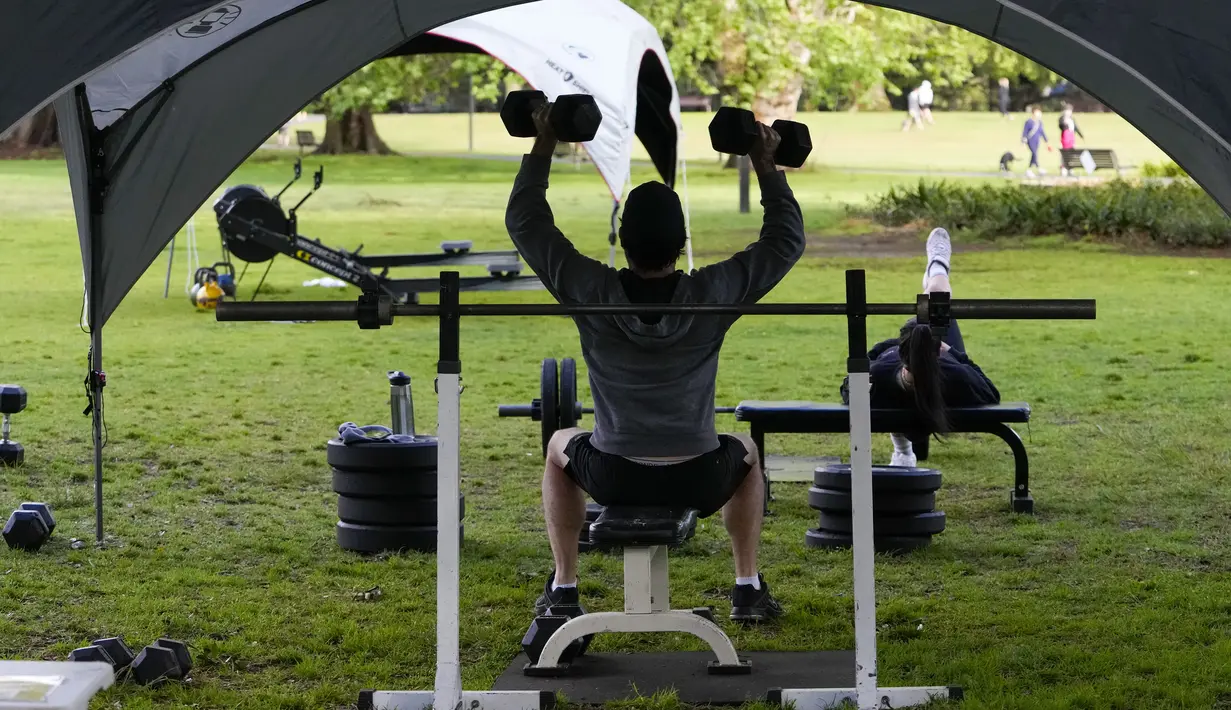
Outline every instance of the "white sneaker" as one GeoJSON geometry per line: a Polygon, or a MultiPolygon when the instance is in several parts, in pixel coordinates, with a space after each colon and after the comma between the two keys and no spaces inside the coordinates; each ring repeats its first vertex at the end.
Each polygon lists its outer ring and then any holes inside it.
{"type": "Polygon", "coordinates": [[[1029,178],[1033,178],[1037,177],[1036,174],[1033,169],[1027,169],[1025,173],[1026,177],[1029,178]]]}
{"type": "Polygon", "coordinates": [[[890,464],[891,466],[910,467],[915,467],[917,464],[917,458],[914,453],[906,454],[902,454],[895,451],[892,455],[890,464]]]}
{"type": "Polygon", "coordinates": [[[942,264],[947,272],[949,271],[951,255],[951,243],[949,233],[943,228],[937,228],[932,230],[927,240],[926,247],[927,260],[924,273],[922,290],[926,291],[930,268],[934,262],[942,264]]]}

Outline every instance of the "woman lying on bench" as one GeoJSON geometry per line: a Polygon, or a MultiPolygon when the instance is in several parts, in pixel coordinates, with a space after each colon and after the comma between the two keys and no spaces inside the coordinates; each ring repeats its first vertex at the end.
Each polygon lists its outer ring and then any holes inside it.
{"type": "MultiPolygon", "coordinates": [[[[916,437],[922,434],[945,434],[949,429],[944,407],[965,407],[992,405],[1000,403],[1000,394],[991,381],[968,356],[957,321],[953,319],[939,345],[933,340],[930,327],[912,318],[902,326],[899,337],[878,343],[870,351],[871,407],[883,409],[915,409],[928,430],[924,432],[912,432],[916,437]]],[[[944,228],[936,228],[929,235],[926,248],[927,262],[923,279],[924,293],[951,292],[949,276],[951,256],[950,236],[944,228]]],[[[915,466],[917,461],[909,435],[895,432],[891,436],[894,448],[891,466],[915,466]]],[[[841,390],[843,404],[849,404],[848,382],[844,380],[841,390]]]]}

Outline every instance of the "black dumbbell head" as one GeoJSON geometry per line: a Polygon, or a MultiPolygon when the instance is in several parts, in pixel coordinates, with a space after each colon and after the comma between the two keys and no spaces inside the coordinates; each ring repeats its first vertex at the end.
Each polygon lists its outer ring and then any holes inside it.
{"type": "Polygon", "coordinates": [[[75,649],[68,655],[71,662],[100,662],[110,664],[114,669],[118,670],[114,661],[103,647],[96,645],[92,645],[75,649]]]}
{"type": "Polygon", "coordinates": [[[796,168],[802,167],[812,150],[812,144],[808,127],[804,124],[799,122],[783,120],[776,120],[771,127],[782,139],[775,153],[775,162],[779,165],[796,168]]]}
{"type": "Polygon", "coordinates": [[[546,96],[543,92],[535,90],[521,90],[511,92],[507,95],[501,109],[500,115],[506,129],[511,136],[518,137],[534,137],[538,134],[533,119],[533,113],[537,106],[546,101],[546,96]]]}
{"type": "Polygon", "coordinates": [[[171,649],[155,645],[145,647],[139,652],[131,666],[132,677],[138,684],[145,685],[153,684],[166,679],[175,679],[182,678],[183,674],[175,652],[171,649]]]}
{"type": "Polygon", "coordinates": [[[33,552],[38,550],[47,540],[50,534],[40,514],[35,511],[18,509],[13,512],[6,523],[2,533],[4,539],[10,548],[33,552]]]}
{"type": "Polygon", "coordinates": [[[560,95],[553,103],[549,119],[558,139],[564,142],[572,143],[587,142],[593,140],[601,123],[602,117],[601,112],[593,96],[585,94],[560,95]]]}
{"type": "Polygon", "coordinates": [[[169,649],[175,653],[180,672],[180,677],[186,676],[191,671],[193,664],[189,650],[186,644],[180,641],[166,638],[160,638],[154,644],[154,646],[169,649]]]}
{"type": "MultiPolygon", "coordinates": [[[[542,652],[551,636],[561,627],[570,620],[568,616],[557,616],[548,615],[536,617],[528,629],[522,640],[522,648],[532,664],[537,664],[542,652]]],[[[576,644],[571,644],[565,648],[560,657],[559,662],[566,665],[572,662],[581,648],[576,644]]]]}
{"type": "Polygon", "coordinates": [[[92,645],[99,647],[106,651],[117,671],[127,667],[134,661],[134,654],[121,637],[109,637],[92,641],[92,645]]]}
{"type": "Polygon", "coordinates": [[[0,414],[12,414],[20,412],[25,409],[27,402],[27,394],[22,386],[11,384],[0,384],[0,414]]]}
{"type": "Polygon", "coordinates": [[[712,146],[717,152],[738,155],[747,155],[755,142],[758,132],[756,119],[752,111],[733,107],[721,107],[709,124],[709,130],[712,146]]]}
{"type": "Polygon", "coordinates": [[[39,514],[48,530],[49,535],[55,532],[56,522],[49,505],[42,502],[22,502],[19,507],[20,510],[31,510],[39,514]]]}

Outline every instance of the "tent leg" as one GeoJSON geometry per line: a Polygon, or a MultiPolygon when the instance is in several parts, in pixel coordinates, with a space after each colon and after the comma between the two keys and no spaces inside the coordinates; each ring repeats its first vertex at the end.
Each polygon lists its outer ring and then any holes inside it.
{"type": "Polygon", "coordinates": [[[164,299],[169,298],[169,288],[174,256],[176,237],[175,239],[174,235],[170,243],[170,248],[164,288],[164,299]]]}
{"type": "Polygon", "coordinates": [[[104,538],[103,517],[103,461],[102,457],[103,435],[103,388],[106,382],[102,374],[102,338],[101,327],[91,328],[91,371],[89,379],[93,404],[93,442],[94,450],[96,541],[101,544],[104,538]]]}

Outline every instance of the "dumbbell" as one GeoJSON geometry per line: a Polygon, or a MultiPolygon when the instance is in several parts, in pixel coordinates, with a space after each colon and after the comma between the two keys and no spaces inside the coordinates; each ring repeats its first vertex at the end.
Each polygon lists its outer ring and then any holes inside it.
{"type": "Polygon", "coordinates": [[[10,384],[0,384],[0,412],[3,418],[0,427],[0,465],[16,466],[22,464],[24,460],[24,448],[18,443],[9,439],[11,415],[23,411],[27,403],[27,393],[21,386],[10,384]]]}
{"type": "Polygon", "coordinates": [[[132,678],[142,685],[150,685],[166,679],[180,680],[186,677],[192,668],[192,660],[187,645],[182,642],[166,638],[162,638],[142,650],[131,663],[132,678]]]}
{"type": "Polygon", "coordinates": [[[121,637],[110,637],[92,641],[91,645],[73,650],[69,656],[69,660],[75,662],[102,662],[110,664],[116,673],[127,669],[134,662],[134,655],[121,637]]]}
{"type": "Polygon", "coordinates": [[[49,506],[45,503],[33,502],[24,502],[11,515],[4,526],[2,534],[5,541],[10,548],[33,552],[41,548],[50,537],[55,528],[56,523],[49,506]]]}
{"type": "MultiPolygon", "coordinates": [[[[584,608],[579,605],[564,604],[566,605],[554,605],[548,609],[545,615],[537,617],[528,629],[521,642],[523,651],[532,664],[537,664],[542,652],[552,635],[568,621],[585,614],[584,608]]],[[[560,657],[560,665],[567,665],[585,653],[594,635],[588,635],[572,642],[565,648],[560,657]]]]}
{"type": "MultiPolygon", "coordinates": [[[[602,119],[602,115],[593,96],[585,94],[567,94],[558,96],[552,104],[548,120],[558,140],[568,143],[588,142],[594,139],[602,119]]],[[[548,99],[543,92],[535,90],[510,91],[500,111],[502,121],[511,136],[529,138],[536,137],[538,132],[533,119],[533,112],[548,99]]]]}
{"type": "MultiPolygon", "coordinates": [[[[733,107],[721,107],[709,124],[709,131],[713,148],[718,152],[737,155],[748,155],[754,144],[758,134],[757,121],[752,111],[733,107]]],[[[813,148],[808,127],[803,123],[778,119],[770,127],[782,138],[774,156],[775,164],[795,168],[802,167],[813,148]]]]}

